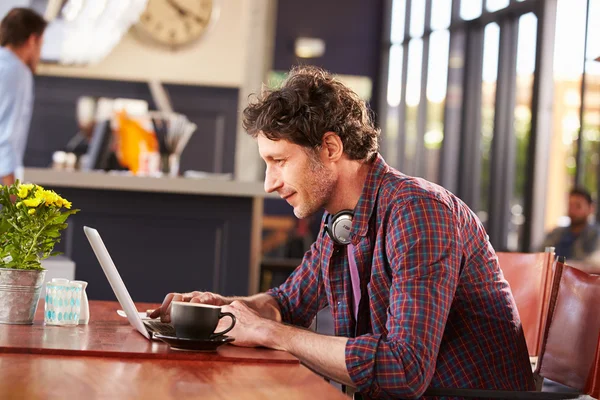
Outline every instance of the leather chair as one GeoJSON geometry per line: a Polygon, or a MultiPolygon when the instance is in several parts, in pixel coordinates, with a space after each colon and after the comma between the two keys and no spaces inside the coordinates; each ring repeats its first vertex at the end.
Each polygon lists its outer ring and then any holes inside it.
{"type": "Polygon", "coordinates": [[[599,335],[594,364],[586,385],[585,393],[590,396],[597,399],[600,397],[600,333],[599,335]]]}
{"type": "Polygon", "coordinates": [[[589,274],[565,265],[563,261],[558,260],[555,265],[548,304],[547,323],[543,331],[539,360],[534,376],[537,383],[546,378],[567,386],[578,392],[558,393],[554,392],[489,390],[454,388],[430,388],[425,392],[424,396],[443,396],[477,398],[531,399],[568,399],[575,398],[587,391],[593,393],[594,375],[598,373],[598,339],[600,332],[600,314],[597,309],[600,298],[600,276],[589,274]]]}
{"type": "Polygon", "coordinates": [[[552,277],[552,268],[554,261],[554,251],[551,247],[547,252],[531,253],[519,253],[497,252],[498,259],[505,278],[509,283],[521,321],[530,357],[538,357],[547,309],[552,277]]]}
{"type": "Polygon", "coordinates": [[[562,269],[562,274],[556,273],[559,282],[555,299],[550,299],[553,310],[547,329],[546,338],[540,355],[539,366],[536,372],[540,375],[582,392],[586,390],[586,383],[593,372],[594,363],[598,345],[598,338],[600,331],[600,313],[598,313],[598,304],[600,300],[600,276],[588,274],[572,267],[564,265],[562,269]]]}

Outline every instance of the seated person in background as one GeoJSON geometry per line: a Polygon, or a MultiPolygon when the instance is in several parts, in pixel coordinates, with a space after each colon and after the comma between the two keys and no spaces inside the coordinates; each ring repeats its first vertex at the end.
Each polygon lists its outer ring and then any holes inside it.
{"type": "Polygon", "coordinates": [[[223,305],[223,310],[234,313],[238,322],[229,334],[238,346],[261,346],[288,351],[315,370],[336,381],[356,388],[359,398],[419,398],[429,386],[524,390],[534,390],[533,379],[522,327],[510,289],[501,272],[496,255],[478,218],[463,202],[445,189],[422,179],[407,176],[390,167],[378,153],[379,129],[375,128],[366,105],[357,95],[328,73],[315,67],[300,67],[293,70],[280,89],[266,91],[244,110],[244,128],[257,140],[260,154],[266,163],[265,191],[276,192],[293,206],[296,217],[303,218],[326,209],[321,226],[328,225],[284,284],[267,292],[248,297],[226,297],[209,292],[169,293],[161,307],[150,314],[168,323],[171,301],[187,301],[223,305]],[[326,305],[331,306],[336,336],[321,335],[305,329],[326,305]]]}
{"type": "Polygon", "coordinates": [[[589,222],[590,218],[594,212],[594,205],[590,193],[586,190],[582,188],[573,188],[569,194],[568,215],[571,221],[569,226],[565,227],[559,227],[550,232],[545,239],[541,251],[548,247],[554,247],[556,255],[565,257],[570,265],[572,261],[583,261],[596,251],[600,249],[600,229],[597,224],[589,222]]]}

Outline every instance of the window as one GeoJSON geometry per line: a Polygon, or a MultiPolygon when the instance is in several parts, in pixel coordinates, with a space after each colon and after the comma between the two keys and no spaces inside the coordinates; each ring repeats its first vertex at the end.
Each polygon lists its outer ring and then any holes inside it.
{"type": "MultiPolygon", "coordinates": [[[[384,57],[388,70],[388,79],[383,86],[387,101],[381,113],[384,117],[382,153],[390,165],[409,175],[420,176],[449,188],[472,208],[484,224],[497,250],[524,250],[530,247],[532,224],[530,218],[534,179],[531,143],[541,143],[533,129],[535,98],[536,63],[541,57],[537,53],[538,14],[545,12],[542,2],[534,0],[513,1],[507,0],[389,0],[392,14],[388,50],[384,57]]],[[[590,170],[594,172],[600,161],[600,148],[590,157],[590,170]]],[[[590,128],[589,141],[599,148],[600,133],[590,128]]],[[[600,118],[600,109],[595,112],[591,106],[587,119],[600,118]]],[[[600,94],[589,93],[592,99],[600,100],[600,94]]]]}

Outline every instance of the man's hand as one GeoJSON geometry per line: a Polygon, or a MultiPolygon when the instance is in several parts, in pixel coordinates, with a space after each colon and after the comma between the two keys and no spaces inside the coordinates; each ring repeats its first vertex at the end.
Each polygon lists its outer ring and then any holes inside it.
{"type": "Polygon", "coordinates": [[[172,301],[193,302],[221,306],[226,304],[229,302],[224,297],[214,293],[194,291],[195,292],[183,293],[171,293],[167,294],[161,306],[148,315],[151,318],[155,318],[160,317],[161,321],[167,323],[171,322],[170,316],[172,301]]]}
{"type": "MultiPolygon", "coordinates": [[[[265,345],[265,340],[268,324],[277,324],[271,320],[263,318],[254,310],[241,301],[234,301],[229,305],[222,306],[221,312],[231,312],[236,318],[236,322],[235,327],[227,334],[236,340],[231,344],[244,347],[256,347],[265,345]]],[[[228,327],[230,323],[229,318],[223,317],[216,331],[220,331],[228,327]]]]}
{"type": "MultiPolygon", "coordinates": [[[[273,349],[286,351],[294,355],[311,368],[341,383],[354,386],[347,369],[345,358],[345,351],[348,338],[322,335],[303,329],[291,326],[263,317],[243,301],[232,301],[231,304],[222,307],[221,312],[231,312],[236,318],[236,323],[233,329],[227,334],[235,339],[231,344],[246,347],[257,347],[261,346],[273,349]]],[[[227,328],[230,324],[230,319],[225,317],[220,320],[216,333],[227,328]]]]}

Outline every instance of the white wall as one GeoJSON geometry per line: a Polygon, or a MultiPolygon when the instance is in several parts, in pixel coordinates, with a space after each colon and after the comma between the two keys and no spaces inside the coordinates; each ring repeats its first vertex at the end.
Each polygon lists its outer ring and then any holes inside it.
{"type": "Polygon", "coordinates": [[[31,2],[31,0],[0,0],[0,19],[4,17],[13,7],[29,7],[31,2]]]}
{"type": "Polygon", "coordinates": [[[194,44],[180,50],[173,51],[138,40],[132,29],[106,58],[96,65],[81,67],[74,67],[58,65],[41,65],[38,72],[42,75],[140,81],[159,80],[163,82],[228,87],[241,87],[244,82],[246,56],[245,52],[246,44],[249,39],[246,31],[249,9],[245,0],[216,0],[220,15],[210,30],[194,44]]]}

